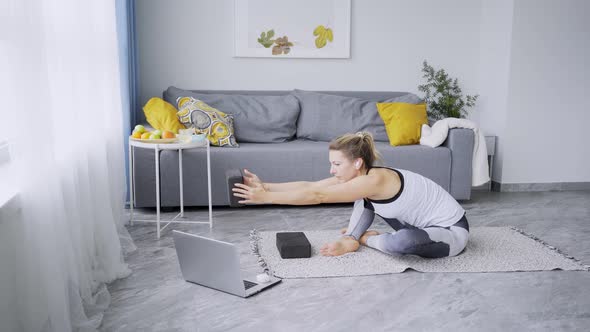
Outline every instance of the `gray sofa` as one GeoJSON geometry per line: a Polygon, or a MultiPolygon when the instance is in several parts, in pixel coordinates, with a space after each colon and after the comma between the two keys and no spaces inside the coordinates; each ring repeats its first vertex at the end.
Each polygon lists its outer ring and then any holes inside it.
{"type": "MultiPolygon", "coordinates": [[[[331,91],[315,92],[297,90],[287,91],[189,91],[171,87],[164,92],[164,99],[174,105],[179,96],[192,96],[223,112],[233,114],[236,139],[240,147],[211,147],[212,205],[221,206],[229,205],[228,192],[225,175],[227,170],[246,168],[256,173],[266,182],[313,181],[329,177],[328,142],[339,134],[362,130],[372,132],[382,157],[382,164],[419,173],[433,180],[447,190],[458,200],[470,200],[472,167],[473,131],[466,129],[451,129],[447,139],[442,146],[435,148],[418,145],[393,147],[389,145],[384,126],[375,108],[375,102],[420,102],[419,98],[413,94],[400,92],[331,91]]],[[[184,206],[207,206],[206,149],[190,149],[183,152],[184,206]]],[[[155,186],[155,164],[153,150],[135,149],[135,207],[154,207],[156,203],[155,186]]],[[[160,155],[161,179],[161,206],[179,206],[178,151],[162,151],[160,155]]]]}

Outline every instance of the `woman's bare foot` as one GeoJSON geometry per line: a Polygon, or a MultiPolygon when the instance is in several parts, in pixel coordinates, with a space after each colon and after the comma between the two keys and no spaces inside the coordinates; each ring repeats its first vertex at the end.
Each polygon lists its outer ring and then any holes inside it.
{"type": "Polygon", "coordinates": [[[320,254],[324,256],[339,256],[351,252],[358,250],[359,246],[359,242],[354,239],[355,238],[349,237],[344,237],[336,241],[323,245],[320,249],[320,254]]]}
{"type": "Polygon", "coordinates": [[[379,232],[372,230],[368,230],[363,234],[359,240],[360,244],[361,244],[366,246],[366,242],[368,238],[368,237],[372,236],[379,235],[379,232]]]}

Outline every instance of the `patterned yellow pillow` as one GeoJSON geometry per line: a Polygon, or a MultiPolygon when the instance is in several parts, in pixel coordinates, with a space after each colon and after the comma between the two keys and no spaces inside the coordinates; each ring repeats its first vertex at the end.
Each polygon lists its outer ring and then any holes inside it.
{"type": "Polygon", "coordinates": [[[194,128],[197,134],[205,133],[213,146],[224,146],[239,147],[235,139],[233,123],[233,116],[230,114],[226,114],[208,105],[202,101],[191,97],[179,97],[176,102],[179,110],[177,116],[181,123],[188,128],[194,128]]]}

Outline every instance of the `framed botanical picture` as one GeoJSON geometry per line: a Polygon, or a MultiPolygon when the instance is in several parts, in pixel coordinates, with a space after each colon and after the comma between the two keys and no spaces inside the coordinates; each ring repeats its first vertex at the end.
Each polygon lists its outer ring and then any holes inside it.
{"type": "Polygon", "coordinates": [[[350,32],[351,0],[235,0],[235,57],[297,58],[350,58],[350,32]]]}

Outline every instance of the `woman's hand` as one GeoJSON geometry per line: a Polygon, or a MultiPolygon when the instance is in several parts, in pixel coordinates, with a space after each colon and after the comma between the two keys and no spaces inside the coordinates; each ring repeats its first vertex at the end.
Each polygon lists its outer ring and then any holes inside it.
{"type": "Polygon", "coordinates": [[[244,169],[244,173],[243,180],[245,185],[251,187],[255,187],[259,186],[263,188],[265,190],[263,182],[260,179],[256,174],[252,173],[246,169],[244,169]]]}
{"type": "Polygon", "coordinates": [[[263,188],[262,184],[254,186],[250,186],[240,183],[236,183],[234,188],[232,190],[234,196],[244,199],[238,202],[244,204],[256,204],[271,203],[267,201],[267,196],[268,192],[263,188]]]}

